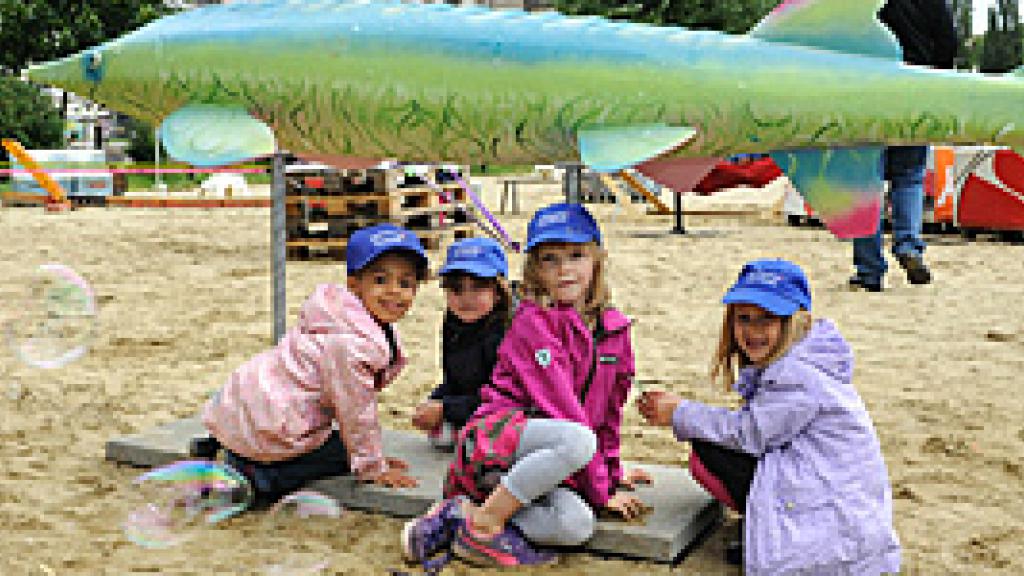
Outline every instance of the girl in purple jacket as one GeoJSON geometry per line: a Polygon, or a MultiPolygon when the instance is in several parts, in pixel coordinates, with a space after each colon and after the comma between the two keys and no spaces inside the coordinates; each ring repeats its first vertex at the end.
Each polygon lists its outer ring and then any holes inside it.
{"type": "Polygon", "coordinates": [[[651,481],[641,470],[624,475],[619,458],[619,428],[634,369],[628,319],[608,305],[609,293],[604,280],[605,261],[598,224],[582,205],[554,204],[536,212],[528,227],[527,255],[523,279],[524,298],[499,349],[498,360],[490,382],[481,389],[481,404],[460,434],[456,453],[445,483],[445,500],[403,528],[402,547],[408,561],[421,562],[450,543],[456,555],[477,565],[504,566],[548,563],[554,555],[534,549],[533,545],[578,545],[591,538],[595,525],[595,510],[604,508],[628,519],[640,514],[643,504],[635,497],[619,490],[634,483],[651,481]]]}
{"type": "Polygon", "coordinates": [[[891,488],[877,435],[863,402],[852,384],[853,354],[831,320],[812,320],[809,282],[800,267],[783,260],[756,260],[745,265],[738,279],[722,300],[727,306],[711,378],[721,377],[744,398],[740,410],[711,407],[661,391],[646,392],[640,399],[639,410],[650,424],[672,426],[678,440],[691,442],[690,469],[695,479],[720,501],[744,515],[741,531],[742,545],[730,549],[730,561],[743,563],[747,576],[805,574],[865,576],[899,572],[901,550],[893,528],[891,488]]]}

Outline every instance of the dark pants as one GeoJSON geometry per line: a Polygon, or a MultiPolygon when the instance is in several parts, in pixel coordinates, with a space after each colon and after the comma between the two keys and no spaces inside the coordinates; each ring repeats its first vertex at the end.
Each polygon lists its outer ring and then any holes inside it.
{"type": "Polygon", "coordinates": [[[728,449],[712,443],[700,440],[691,440],[691,446],[707,471],[719,479],[728,492],[740,511],[745,510],[750,487],[758,462],[756,458],[748,454],[728,449]]]}
{"type": "MultiPolygon", "coordinates": [[[[923,184],[928,155],[928,146],[896,146],[887,148],[883,156],[883,176],[890,182],[889,197],[892,219],[892,255],[921,256],[926,247],[921,235],[923,223],[924,189],[923,184]]],[[[880,283],[888,268],[883,252],[883,230],[880,222],[877,232],[871,236],[853,239],[854,264],[861,279],[871,283],[880,283]]],[[[881,207],[880,221],[885,213],[885,202],[881,207]]]]}
{"type": "Polygon", "coordinates": [[[347,451],[337,431],[332,431],[326,442],[318,448],[308,453],[287,460],[270,463],[262,463],[243,457],[225,449],[225,464],[242,473],[250,482],[256,495],[256,507],[268,505],[318,479],[349,474],[350,470],[347,451]]]}

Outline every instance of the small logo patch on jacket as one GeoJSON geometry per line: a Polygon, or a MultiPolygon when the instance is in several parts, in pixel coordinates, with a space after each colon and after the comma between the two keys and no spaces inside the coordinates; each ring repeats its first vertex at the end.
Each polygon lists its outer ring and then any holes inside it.
{"type": "Polygon", "coordinates": [[[551,364],[552,358],[550,351],[547,349],[538,349],[535,354],[535,358],[537,362],[541,367],[546,368],[551,364]]]}
{"type": "Polygon", "coordinates": [[[618,360],[618,357],[614,355],[601,355],[599,358],[599,363],[604,364],[617,364],[618,360]]]}

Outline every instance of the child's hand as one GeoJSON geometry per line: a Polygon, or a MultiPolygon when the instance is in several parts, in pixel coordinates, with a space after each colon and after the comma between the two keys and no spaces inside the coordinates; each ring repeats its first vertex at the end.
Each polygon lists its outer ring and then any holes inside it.
{"type": "Polygon", "coordinates": [[[627,471],[619,482],[619,488],[630,491],[635,489],[637,484],[652,484],[652,478],[650,474],[644,470],[639,468],[634,468],[627,471]]]}
{"type": "Polygon", "coordinates": [[[385,457],[385,460],[389,469],[395,469],[403,471],[408,469],[408,464],[404,461],[400,459],[392,457],[385,457]]]}
{"type": "Polygon", "coordinates": [[[417,428],[424,431],[432,431],[442,424],[443,412],[443,405],[441,401],[431,400],[422,403],[418,406],[413,416],[412,421],[413,425],[417,428]]]}
{"type": "Polygon", "coordinates": [[[673,413],[683,399],[675,394],[663,391],[647,391],[642,394],[638,402],[638,407],[641,414],[647,421],[648,424],[656,426],[672,426],[672,421],[673,413]]]}
{"type": "Polygon", "coordinates": [[[640,499],[635,496],[621,492],[615,492],[605,505],[606,509],[616,514],[626,520],[631,520],[637,518],[649,509],[640,499]]]}
{"type": "Polygon", "coordinates": [[[396,488],[401,488],[416,487],[419,482],[414,478],[405,474],[403,469],[395,468],[390,468],[385,472],[370,476],[361,476],[360,480],[382,486],[396,488]]]}

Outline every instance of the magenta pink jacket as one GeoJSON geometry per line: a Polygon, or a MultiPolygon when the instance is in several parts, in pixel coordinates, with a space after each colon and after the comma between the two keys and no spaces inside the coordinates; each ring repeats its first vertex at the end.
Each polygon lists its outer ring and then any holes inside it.
{"type": "Polygon", "coordinates": [[[576,310],[568,307],[543,308],[530,301],[523,300],[498,352],[498,360],[490,383],[481,388],[481,404],[471,420],[511,407],[533,408],[545,417],[574,421],[588,426],[595,432],[598,442],[597,453],[589,464],[571,477],[571,482],[593,506],[603,506],[614,492],[622,474],[620,459],[620,430],[623,407],[632,382],[634,360],[629,331],[630,321],[616,309],[605,310],[601,319],[604,335],[598,339],[596,360],[593,356],[593,337],[576,310]],[[595,359],[594,377],[584,402],[580,398],[586,378],[595,359]]]}
{"type": "Polygon", "coordinates": [[[321,284],[304,303],[297,322],[275,347],[258,354],[234,371],[218,395],[206,404],[203,415],[203,423],[224,446],[242,456],[264,463],[285,460],[314,450],[326,441],[336,420],[354,473],[383,473],[387,468],[382,451],[382,437],[377,412],[377,393],[395,378],[406,362],[399,345],[398,359],[389,365],[391,353],[385,332],[369,314],[360,300],[341,285],[321,284]]]}

